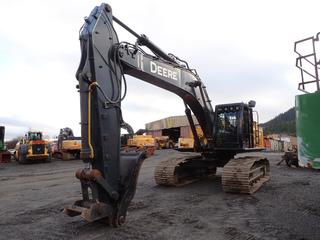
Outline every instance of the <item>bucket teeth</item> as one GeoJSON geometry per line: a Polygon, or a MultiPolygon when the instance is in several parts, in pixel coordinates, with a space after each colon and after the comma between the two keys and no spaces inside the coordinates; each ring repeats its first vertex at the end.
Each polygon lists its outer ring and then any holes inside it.
{"type": "Polygon", "coordinates": [[[254,157],[241,157],[243,158],[232,159],[224,166],[222,176],[222,187],[225,192],[234,193],[240,193],[251,194],[258,190],[262,186],[264,182],[268,181],[270,177],[270,169],[269,162],[266,158],[254,157]]]}

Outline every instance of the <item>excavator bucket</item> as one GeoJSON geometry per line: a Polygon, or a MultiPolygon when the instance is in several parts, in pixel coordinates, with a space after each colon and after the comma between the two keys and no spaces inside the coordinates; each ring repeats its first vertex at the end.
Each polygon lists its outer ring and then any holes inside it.
{"type": "Polygon", "coordinates": [[[66,207],[63,212],[72,217],[80,215],[83,218],[89,222],[92,222],[101,219],[105,219],[109,225],[116,227],[124,224],[128,207],[135,193],[139,172],[146,155],[143,151],[130,151],[128,152],[121,152],[120,164],[121,168],[120,178],[121,191],[115,192],[98,170],[81,169],[76,172],[76,178],[80,179],[83,199],[77,201],[71,206],[66,207]],[[110,203],[100,202],[97,197],[98,189],[105,191],[105,195],[110,197],[110,203]]]}

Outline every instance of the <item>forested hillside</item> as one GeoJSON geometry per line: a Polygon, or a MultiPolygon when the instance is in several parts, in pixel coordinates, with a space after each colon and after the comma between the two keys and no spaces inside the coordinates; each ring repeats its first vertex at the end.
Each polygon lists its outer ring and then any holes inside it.
{"type": "Polygon", "coordinates": [[[296,134],[295,119],[295,109],[294,107],[285,112],[280,114],[271,120],[265,123],[261,124],[264,130],[265,135],[268,134],[274,134],[272,133],[279,134],[287,134],[294,135],[296,134]]]}

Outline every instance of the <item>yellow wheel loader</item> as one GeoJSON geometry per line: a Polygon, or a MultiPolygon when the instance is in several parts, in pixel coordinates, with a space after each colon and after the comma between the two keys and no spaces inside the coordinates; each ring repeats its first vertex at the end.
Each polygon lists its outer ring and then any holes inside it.
{"type": "Polygon", "coordinates": [[[43,132],[33,132],[29,131],[16,145],[14,155],[15,159],[21,164],[27,163],[33,161],[33,162],[38,161],[43,161],[50,162],[51,160],[51,148],[48,142],[49,141],[43,140],[42,133],[43,132]]]}

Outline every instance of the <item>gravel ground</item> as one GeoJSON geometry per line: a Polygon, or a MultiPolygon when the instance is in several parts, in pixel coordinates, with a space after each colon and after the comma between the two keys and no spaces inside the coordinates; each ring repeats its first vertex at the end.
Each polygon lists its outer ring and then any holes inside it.
{"type": "Polygon", "coordinates": [[[220,184],[221,178],[219,171],[216,177],[179,188],[156,187],[153,177],[154,167],[160,159],[176,158],[180,153],[170,150],[157,151],[154,156],[145,160],[139,178],[137,192],[130,207],[126,225],[116,229],[110,228],[99,222],[87,223],[79,217],[70,218],[61,212],[64,206],[68,205],[80,197],[80,185],[74,176],[74,171],[82,166],[82,162],[77,160],[69,161],[54,160],[50,163],[42,163],[23,165],[19,165],[15,162],[0,165],[0,239],[200,239],[320,239],[320,187],[320,176],[319,172],[307,169],[288,168],[284,165],[276,166],[282,155],[277,153],[264,153],[271,163],[271,180],[252,196],[246,195],[227,194],[223,192],[220,184]]]}

